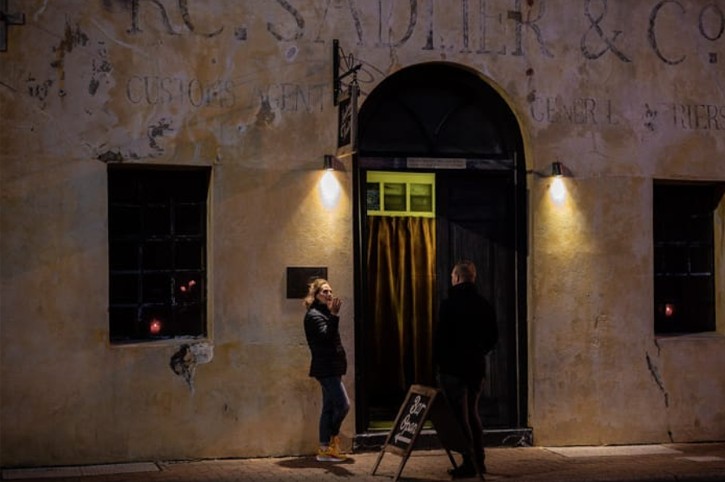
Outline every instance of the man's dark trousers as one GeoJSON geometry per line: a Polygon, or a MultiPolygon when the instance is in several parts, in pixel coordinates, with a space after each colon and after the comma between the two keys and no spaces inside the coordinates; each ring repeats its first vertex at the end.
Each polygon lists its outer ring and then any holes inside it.
{"type": "Polygon", "coordinates": [[[471,442],[473,454],[463,454],[464,462],[474,463],[478,473],[485,473],[485,455],[483,445],[482,425],[478,409],[478,405],[482,389],[482,379],[470,380],[465,380],[457,376],[442,373],[438,375],[440,386],[449,404],[452,411],[464,433],[471,442]]]}

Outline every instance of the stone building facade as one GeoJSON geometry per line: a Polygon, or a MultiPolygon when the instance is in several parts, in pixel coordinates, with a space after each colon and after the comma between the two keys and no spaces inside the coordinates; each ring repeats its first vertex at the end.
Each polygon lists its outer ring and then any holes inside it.
{"type": "MultiPolygon", "coordinates": [[[[145,460],[310,454],[316,447],[319,388],[307,375],[309,356],[303,332],[299,281],[321,267],[343,302],[341,330],[351,366],[345,380],[354,407],[342,430],[348,444],[374,429],[373,393],[377,384],[372,353],[387,340],[369,337],[372,300],[365,210],[371,210],[368,171],[436,174],[438,199],[448,196],[447,215],[432,218],[452,229],[437,234],[439,265],[428,275],[434,287],[431,312],[445,289],[450,261],[461,253],[483,265],[482,290],[497,301],[505,337],[492,365],[490,419],[497,431],[528,430],[536,445],[620,444],[725,440],[725,200],[725,1],[721,0],[274,0],[157,0],[9,0],[0,29],[6,36],[0,58],[0,321],[2,466],[60,465],[145,460]],[[501,206],[502,239],[481,227],[487,256],[466,245],[472,231],[452,207],[467,178],[481,183],[464,186],[492,213],[501,206]],[[343,97],[354,82],[359,86],[358,151],[351,156],[338,155],[339,104],[333,101],[336,73],[343,97]],[[426,131],[430,145],[418,139],[399,101],[424,125],[460,112],[450,131],[426,131]],[[324,155],[332,155],[335,171],[323,171],[324,155]]],[[[378,358],[392,373],[409,360],[378,358]]],[[[425,375],[404,373],[406,382],[429,382],[425,375]]]]}

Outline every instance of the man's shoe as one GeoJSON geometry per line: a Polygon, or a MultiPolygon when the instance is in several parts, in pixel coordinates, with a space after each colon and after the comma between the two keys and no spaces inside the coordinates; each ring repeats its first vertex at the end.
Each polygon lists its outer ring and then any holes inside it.
{"type": "Polygon", "coordinates": [[[471,464],[465,464],[465,463],[454,469],[450,469],[448,472],[454,479],[463,478],[468,478],[473,477],[478,475],[475,467],[471,464]]]}
{"type": "Polygon", "coordinates": [[[334,462],[332,463],[340,462],[344,462],[348,458],[338,453],[331,447],[326,448],[320,448],[317,453],[316,460],[322,462],[334,462]]]}

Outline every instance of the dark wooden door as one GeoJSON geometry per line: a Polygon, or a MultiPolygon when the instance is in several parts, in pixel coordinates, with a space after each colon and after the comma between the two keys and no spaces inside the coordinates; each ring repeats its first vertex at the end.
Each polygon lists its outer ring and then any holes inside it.
{"type": "Polygon", "coordinates": [[[512,171],[468,171],[438,172],[436,180],[437,212],[437,258],[438,300],[445,297],[450,286],[450,271],[457,260],[468,259],[475,263],[478,275],[476,283],[480,293],[495,306],[500,336],[499,344],[488,357],[487,374],[479,407],[485,428],[506,428],[517,426],[516,406],[517,367],[516,352],[516,234],[514,177],[512,171]]]}

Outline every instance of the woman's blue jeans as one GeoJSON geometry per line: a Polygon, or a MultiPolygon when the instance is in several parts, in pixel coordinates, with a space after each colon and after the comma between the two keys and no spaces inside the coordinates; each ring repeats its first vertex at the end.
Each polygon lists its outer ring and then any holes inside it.
{"type": "Polygon", "coordinates": [[[343,421],[350,409],[350,402],[340,375],[331,377],[317,378],[322,388],[322,409],[319,424],[319,440],[321,445],[328,445],[333,437],[338,435],[343,421]]]}

